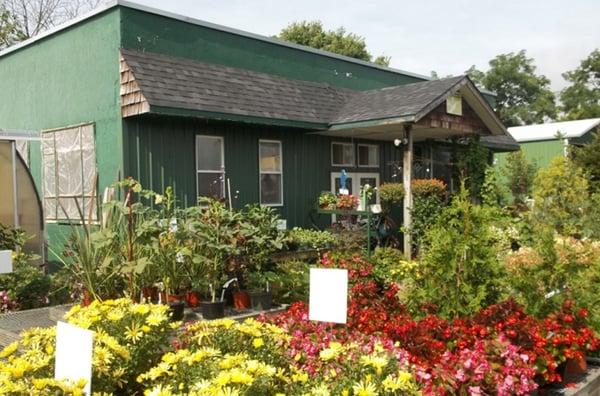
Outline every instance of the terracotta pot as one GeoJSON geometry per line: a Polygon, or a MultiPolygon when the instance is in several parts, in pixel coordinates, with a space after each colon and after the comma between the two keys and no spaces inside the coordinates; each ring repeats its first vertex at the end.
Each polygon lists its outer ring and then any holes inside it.
{"type": "Polygon", "coordinates": [[[142,296],[145,300],[147,302],[157,302],[158,300],[158,288],[154,287],[143,287],[142,290],[142,296]]]}
{"type": "Polygon", "coordinates": [[[235,308],[239,310],[250,309],[251,305],[251,301],[250,296],[246,291],[241,291],[241,290],[233,293],[233,304],[235,308]]]}
{"type": "Polygon", "coordinates": [[[80,304],[83,307],[89,306],[93,300],[93,298],[89,292],[88,290],[83,290],[83,293],[82,300],[80,304]]]}
{"type": "Polygon", "coordinates": [[[565,361],[563,370],[562,375],[563,379],[563,383],[569,383],[576,379],[587,371],[587,362],[584,356],[578,359],[574,358],[570,358],[565,361]]]}
{"type": "Polygon", "coordinates": [[[201,299],[200,293],[198,292],[193,291],[189,291],[186,293],[185,300],[186,302],[189,307],[198,307],[201,299]]]}
{"type": "Polygon", "coordinates": [[[183,294],[170,294],[168,295],[167,296],[167,302],[180,302],[185,301],[185,295],[183,294]]]}
{"type": "Polygon", "coordinates": [[[203,319],[209,320],[213,319],[224,318],[224,301],[218,301],[214,302],[206,301],[201,301],[199,307],[200,305],[200,311],[202,315],[203,319]]]}

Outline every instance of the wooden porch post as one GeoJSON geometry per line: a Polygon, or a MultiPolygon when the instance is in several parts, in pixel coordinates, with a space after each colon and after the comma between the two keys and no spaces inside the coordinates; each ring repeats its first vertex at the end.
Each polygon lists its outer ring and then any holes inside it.
{"type": "Polygon", "coordinates": [[[412,258],[412,237],[408,231],[411,226],[411,212],[413,200],[411,186],[412,173],[413,155],[413,137],[411,129],[411,125],[405,125],[404,128],[407,141],[404,146],[403,157],[403,182],[405,193],[403,209],[404,243],[404,253],[407,258],[412,258]]]}

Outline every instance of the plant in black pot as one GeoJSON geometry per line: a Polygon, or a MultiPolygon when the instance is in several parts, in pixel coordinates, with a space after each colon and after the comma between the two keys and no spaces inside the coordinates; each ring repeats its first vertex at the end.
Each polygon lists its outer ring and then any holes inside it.
{"type": "Polygon", "coordinates": [[[261,311],[271,309],[273,302],[273,293],[270,285],[276,280],[276,273],[269,271],[253,271],[247,273],[246,280],[251,302],[252,309],[261,311]]]}
{"type": "Polygon", "coordinates": [[[242,216],[234,211],[226,208],[221,202],[208,198],[200,198],[199,206],[188,209],[186,213],[188,220],[186,227],[192,234],[193,246],[193,262],[197,267],[196,276],[201,277],[201,283],[209,299],[200,302],[200,309],[204,319],[216,319],[224,316],[224,303],[221,288],[225,281],[225,267],[230,258],[239,254],[238,240],[239,226],[242,216]]]}

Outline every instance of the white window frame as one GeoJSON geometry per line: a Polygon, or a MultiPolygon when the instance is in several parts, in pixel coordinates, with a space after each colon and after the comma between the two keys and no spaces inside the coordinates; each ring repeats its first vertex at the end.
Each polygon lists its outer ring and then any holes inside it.
{"type": "Polygon", "coordinates": [[[354,143],[342,142],[331,142],[331,146],[330,150],[331,154],[331,166],[336,167],[353,167],[356,161],[356,156],[355,147],[354,143]],[[340,164],[334,163],[334,159],[333,150],[334,145],[351,146],[353,155],[352,156],[352,162],[350,163],[342,163],[340,164]]]}
{"type": "Polygon", "coordinates": [[[205,135],[197,134],[195,138],[195,146],[194,146],[196,174],[196,196],[200,198],[198,179],[198,175],[201,173],[205,174],[208,173],[217,174],[221,174],[223,178],[221,193],[223,198],[226,198],[225,191],[225,179],[226,175],[225,166],[224,139],[222,136],[210,135],[205,135]],[[206,138],[215,139],[220,141],[221,157],[221,170],[205,170],[199,169],[198,160],[198,142],[199,138],[206,138]]]}
{"type": "Polygon", "coordinates": [[[356,159],[357,167],[362,168],[379,168],[380,166],[379,159],[380,161],[380,149],[379,145],[375,144],[372,144],[361,143],[357,144],[357,157],[356,159]],[[369,164],[365,165],[361,165],[360,162],[360,147],[375,147],[376,151],[376,161],[375,165],[371,165],[369,164]]]}
{"type": "Polygon", "coordinates": [[[259,139],[258,146],[258,160],[259,174],[258,179],[259,187],[259,201],[261,205],[265,206],[276,207],[280,207],[284,206],[284,197],[283,193],[284,191],[283,186],[284,182],[283,178],[283,159],[282,140],[275,140],[259,139]],[[280,198],[281,198],[279,203],[262,203],[262,174],[276,174],[280,175],[280,198]],[[261,143],[274,143],[278,144],[279,149],[280,163],[280,171],[262,171],[261,166],[261,160],[260,147],[261,143]]]}
{"type": "MultiPolygon", "coordinates": [[[[40,144],[40,150],[42,178],[43,213],[44,221],[48,223],[55,223],[68,222],[77,224],[82,222],[80,218],[70,219],[63,217],[65,215],[59,203],[60,199],[73,198],[82,198],[84,205],[86,197],[94,204],[95,210],[93,210],[91,220],[93,224],[98,223],[98,210],[97,195],[85,194],[84,190],[81,195],[74,196],[61,194],[59,180],[57,171],[58,167],[58,162],[56,146],[56,133],[78,128],[80,136],[80,148],[82,143],[81,138],[82,133],[81,128],[88,127],[92,127],[92,133],[94,157],[94,166],[96,178],[98,173],[97,168],[97,155],[96,144],[95,123],[83,123],[70,126],[51,129],[41,131],[43,140],[47,136],[52,135],[53,147],[54,167],[55,195],[49,196],[46,195],[44,179],[48,176],[45,171],[45,154],[43,150],[43,143],[40,144]],[[46,206],[46,199],[54,199],[56,202],[54,217],[49,213],[46,206]]],[[[81,208],[85,220],[87,222],[89,213],[85,206],[81,208]]],[[[82,191],[86,183],[82,181],[82,191]]],[[[80,151],[81,160],[83,161],[83,155],[80,151]]],[[[82,172],[82,180],[85,176],[82,172]]]]}

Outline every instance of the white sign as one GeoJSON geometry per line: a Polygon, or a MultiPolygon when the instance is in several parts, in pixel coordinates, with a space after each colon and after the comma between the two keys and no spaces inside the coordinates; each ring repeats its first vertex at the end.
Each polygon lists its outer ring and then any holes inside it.
{"type": "Polygon", "coordinates": [[[75,382],[84,379],[87,381],[84,391],[86,395],[91,395],[92,365],[93,343],[93,332],[70,324],[58,321],[57,325],[55,361],[55,379],[75,382]]]}
{"type": "Polygon", "coordinates": [[[13,270],[12,251],[10,250],[0,250],[0,274],[5,273],[11,273],[13,270]]]}
{"type": "Polygon", "coordinates": [[[345,324],[347,320],[348,279],[348,271],[344,269],[334,269],[310,268],[310,275],[309,304],[309,319],[317,321],[339,323],[345,324]]]}

